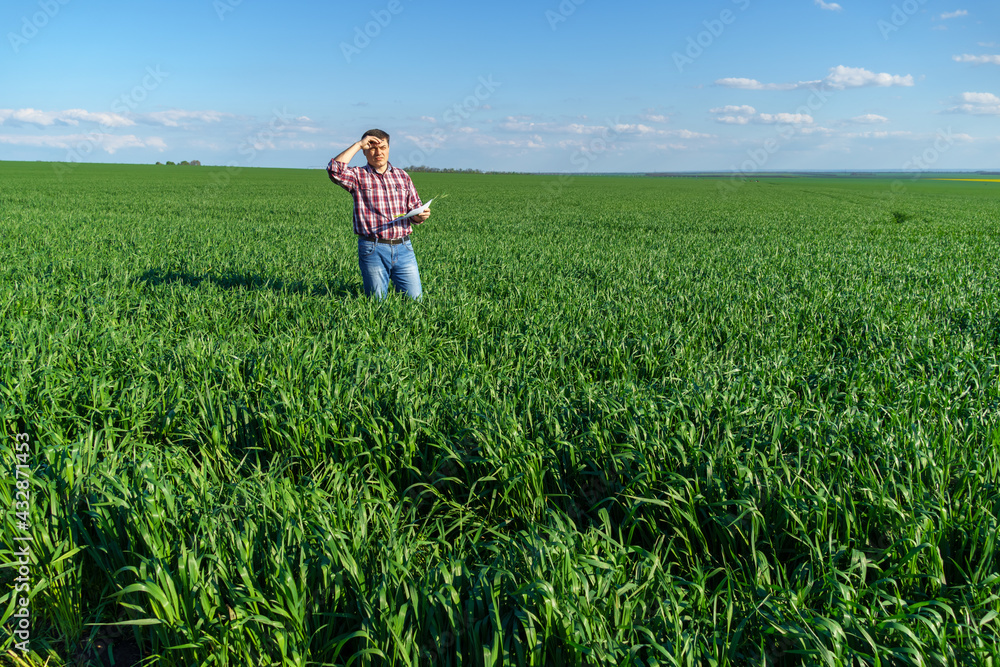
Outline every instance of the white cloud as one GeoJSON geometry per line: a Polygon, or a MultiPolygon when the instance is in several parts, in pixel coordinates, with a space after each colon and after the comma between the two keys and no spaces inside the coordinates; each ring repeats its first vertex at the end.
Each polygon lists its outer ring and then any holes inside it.
{"type": "Polygon", "coordinates": [[[672,131],[660,130],[642,123],[616,123],[608,125],[593,125],[581,123],[572,123],[560,124],[547,121],[538,121],[526,116],[509,116],[497,125],[499,129],[510,132],[538,133],[580,135],[587,136],[617,134],[661,136],[670,136],[672,131]]]}
{"type": "Polygon", "coordinates": [[[886,123],[889,119],[883,116],[869,113],[851,118],[850,122],[858,124],[871,124],[886,123]]]}
{"type": "Polygon", "coordinates": [[[546,147],[544,140],[540,135],[536,134],[520,139],[500,139],[486,134],[478,133],[470,136],[473,145],[481,147],[493,147],[523,149],[537,149],[546,147]]]}
{"type": "Polygon", "coordinates": [[[188,126],[191,122],[206,123],[212,123],[219,122],[225,118],[234,118],[233,114],[209,110],[201,111],[191,111],[175,109],[166,111],[148,113],[137,116],[142,122],[170,127],[188,126]]]}
{"type": "Polygon", "coordinates": [[[508,116],[495,127],[510,137],[494,136],[478,133],[470,139],[478,146],[512,148],[527,150],[550,146],[565,150],[584,150],[593,151],[598,143],[615,153],[638,145],[647,150],[657,142],[666,146],[667,140],[701,141],[715,138],[714,135],[683,129],[662,129],[652,122],[641,122],[651,115],[648,111],[623,119],[597,123],[585,117],[576,117],[573,122],[563,122],[536,116],[508,116]]]}
{"type": "Polygon", "coordinates": [[[1000,104],[1000,97],[991,93],[976,93],[969,92],[961,94],[962,100],[965,102],[975,104],[1000,104]]]}
{"type": "Polygon", "coordinates": [[[272,139],[265,139],[261,137],[255,137],[251,140],[249,140],[246,144],[258,151],[269,150],[276,150],[276,145],[272,139]]]}
{"type": "Polygon", "coordinates": [[[640,124],[615,124],[611,129],[618,134],[645,134],[656,133],[656,131],[646,125],[640,124]]]}
{"type": "Polygon", "coordinates": [[[736,105],[728,105],[726,106],[710,109],[709,113],[718,114],[752,115],[756,113],[756,109],[752,106],[746,105],[734,106],[736,105]]]}
{"type": "Polygon", "coordinates": [[[110,155],[123,148],[152,148],[163,152],[167,147],[165,143],[160,137],[149,137],[142,139],[133,135],[116,135],[100,133],[90,134],[58,135],[0,135],[0,143],[15,145],[73,150],[78,153],[88,152],[86,147],[102,149],[110,155]]]}
{"type": "Polygon", "coordinates": [[[765,124],[789,124],[793,125],[810,124],[814,123],[814,119],[809,114],[803,114],[783,113],[773,114],[761,113],[757,118],[758,122],[765,124]]]}
{"type": "Polygon", "coordinates": [[[856,68],[841,65],[831,68],[826,78],[816,81],[803,81],[796,83],[762,83],[756,79],[742,78],[721,78],[714,83],[721,86],[747,90],[768,90],[773,91],[784,90],[809,89],[819,87],[841,90],[848,88],[875,86],[881,87],[896,86],[902,86],[909,87],[914,85],[912,75],[899,76],[886,73],[875,73],[862,68],[856,68]]]}
{"type": "Polygon", "coordinates": [[[842,7],[837,3],[828,3],[823,0],[815,0],[815,4],[824,10],[835,11],[841,11],[842,7]]]}
{"type": "Polygon", "coordinates": [[[275,133],[280,136],[289,136],[294,137],[296,132],[303,132],[309,134],[317,134],[325,131],[321,128],[316,126],[313,120],[306,116],[299,116],[292,121],[287,123],[283,122],[279,125],[275,127],[275,133]]]}
{"type": "Polygon", "coordinates": [[[551,128],[551,124],[534,122],[529,116],[507,116],[502,122],[498,124],[498,127],[503,130],[518,132],[533,132],[538,130],[551,128]]]}
{"type": "MultiPolygon", "coordinates": [[[[121,114],[109,112],[94,112],[83,109],[75,109],[48,111],[26,108],[24,109],[0,109],[0,125],[34,125],[40,127],[70,126],[79,127],[85,124],[99,125],[105,133],[113,128],[133,127],[139,123],[165,127],[189,129],[199,124],[216,123],[236,118],[234,114],[212,110],[194,111],[176,109],[140,114],[121,114]]],[[[296,128],[306,132],[319,132],[308,117],[301,116],[294,119],[296,128]]]]}
{"type": "Polygon", "coordinates": [[[957,62],[962,62],[978,64],[996,64],[1000,65],[1000,55],[978,55],[965,54],[953,56],[953,60],[957,62]]]}
{"type": "Polygon", "coordinates": [[[673,130],[660,133],[662,136],[671,137],[675,137],[683,139],[708,139],[715,138],[714,135],[696,132],[688,130],[673,130]]]}
{"type": "Polygon", "coordinates": [[[907,137],[912,136],[913,133],[908,131],[890,131],[881,130],[877,131],[872,131],[845,133],[840,136],[845,138],[874,139],[881,139],[907,137]]]}
{"type": "Polygon", "coordinates": [[[949,109],[948,112],[953,113],[961,113],[973,115],[1000,115],[1000,96],[990,93],[965,92],[960,97],[960,104],[949,109]]]}
{"type": "Polygon", "coordinates": [[[547,131],[575,134],[587,135],[598,134],[606,131],[605,126],[587,125],[576,123],[572,123],[564,126],[558,126],[550,124],[546,126],[547,131]]]}
{"type": "MultiPolygon", "coordinates": [[[[424,150],[452,149],[487,148],[514,149],[522,150],[544,148],[546,144],[542,136],[536,132],[525,133],[524,137],[499,138],[490,134],[486,134],[474,127],[465,126],[455,128],[453,134],[450,130],[448,136],[443,138],[438,129],[431,133],[404,134],[403,138],[407,141],[424,150]]],[[[516,127],[520,123],[533,124],[523,116],[519,120],[508,116],[508,120],[516,127]]],[[[579,143],[578,139],[570,143],[579,143]]]]}
{"type": "Polygon", "coordinates": [[[758,113],[754,107],[747,105],[738,106],[729,105],[712,109],[709,113],[724,114],[716,118],[717,122],[725,124],[745,125],[750,123],[765,124],[807,125],[815,123],[813,117],[807,114],[789,113],[779,113],[775,114],[765,113],[758,113]]]}
{"type": "Polygon", "coordinates": [[[714,82],[718,85],[726,87],[747,90],[794,90],[803,84],[765,84],[755,79],[745,78],[723,78],[714,82]]]}
{"type": "Polygon", "coordinates": [[[962,17],[968,16],[968,10],[958,10],[953,12],[947,12],[940,15],[939,19],[945,20],[962,17]]]}
{"type": "Polygon", "coordinates": [[[754,107],[747,105],[727,105],[722,107],[717,107],[709,110],[709,113],[718,114],[724,114],[717,117],[716,121],[723,124],[742,125],[749,124],[751,120],[757,113],[754,107]]]}
{"type": "Polygon", "coordinates": [[[834,134],[834,131],[828,128],[820,126],[806,126],[797,128],[796,127],[797,132],[803,135],[809,135],[818,134],[826,136],[834,134]]]}
{"type": "Polygon", "coordinates": [[[891,86],[913,86],[913,79],[911,75],[901,76],[884,73],[874,73],[862,68],[854,68],[843,66],[838,66],[831,69],[829,74],[825,81],[830,87],[838,89],[872,86],[886,87],[891,86]]]}
{"type": "Polygon", "coordinates": [[[656,144],[652,146],[655,150],[668,152],[671,151],[685,151],[690,150],[689,146],[685,144],[673,143],[669,143],[665,144],[656,144]]]}
{"type": "Polygon", "coordinates": [[[666,123],[670,120],[667,116],[658,114],[652,114],[647,113],[640,115],[640,119],[650,122],[661,123],[666,123]]]}
{"type": "Polygon", "coordinates": [[[96,123],[108,127],[122,127],[134,125],[134,121],[119,114],[99,112],[91,112],[81,109],[74,109],[59,111],[44,111],[28,108],[19,110],[5,109],[0,109],[0,125],[9,122],[16,124],[31,124],[39,126],[67,125],[78,126],[82,122],[96,123]]]}

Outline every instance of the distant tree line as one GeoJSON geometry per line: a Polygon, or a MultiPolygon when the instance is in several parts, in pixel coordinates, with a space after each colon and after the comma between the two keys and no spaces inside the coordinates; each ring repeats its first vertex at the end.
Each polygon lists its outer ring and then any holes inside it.
{"type": "Polygon", "coordinates": [[[424,166],[411,166],[403,168],[405,171],[410,172],[447,173],[464,173],[481,174],[481,170],[471,169],[437,168],[424,166]]]}
{"type": "Polygon", "coordinates": [[[436,168],[420,165],[422,166],[412,166],[404,167],[404,171],[409,172],[444,173],[469,174],[511,174],[519,172],[483,171],[475,169],[436,168]]]}
{"type": "MultiPolygon", "coordinates": [[[[198,160],[193,160],[191,161],[183,161],[179,163],[179,166],[201,166],[201,162],[198,160]]],[[[166,161],[165,166],[178,166],[172,161],[166,161]]],[[[164,163],[158,161],[155,165],[164,167],[164,163]]]]}

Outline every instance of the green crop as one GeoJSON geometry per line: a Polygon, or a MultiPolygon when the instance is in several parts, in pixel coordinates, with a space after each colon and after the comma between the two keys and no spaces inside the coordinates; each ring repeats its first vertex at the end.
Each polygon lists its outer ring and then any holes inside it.
{"type": "Polygon", "coordinates": [[[15,434],[31,435],[32,652],[22,654],[7,631],[1,648],[11,664],[302,665],[988,665],[1000,661],[1000,281],[1000,209],[996,184],[877,179],[767,178],[720,190],[717,179],[413,174],[421,194],[449,193],[414,237],[426,298],[364,298],[350,225],[352,200],[320,171],[78,165],[58,172],[46,164],[0,163],[0,412],[5,470],[0,612],[9,631],[16,598],[15,434]]]}

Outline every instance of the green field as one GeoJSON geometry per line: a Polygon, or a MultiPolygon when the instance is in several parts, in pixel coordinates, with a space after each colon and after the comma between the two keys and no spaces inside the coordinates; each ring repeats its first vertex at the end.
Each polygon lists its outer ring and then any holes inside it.
{"type": "Polygon", "coordinates": [[[2,648],[12,665],[116,664],[207,665],[1000,665],[1000,183],[766,177],[721,190],[720,179],[413,174],[423,198],[447,194],[414,238],[426,298],[370,301],[361,292],[349,196],[320,171],[0,163],[0,421],[3,431],[2,648]],[[30,653],[16,646],[18,551],[30,535],[30,653]],[[30,465],[29,528],[20,525],[15,485],[18,464],[30,465]]]}

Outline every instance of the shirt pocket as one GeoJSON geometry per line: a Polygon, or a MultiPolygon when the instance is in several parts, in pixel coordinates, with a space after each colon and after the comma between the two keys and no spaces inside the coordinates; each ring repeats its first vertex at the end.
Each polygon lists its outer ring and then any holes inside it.
{"type": "Polygon", "coordinates": [[[359,201],[363,204],[363,208],[370,210],[378,210],[379,197],[378,194],[379,189],[375,187],[362,185],[356,190],[359,201]]]}

